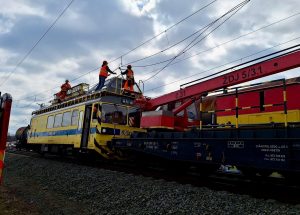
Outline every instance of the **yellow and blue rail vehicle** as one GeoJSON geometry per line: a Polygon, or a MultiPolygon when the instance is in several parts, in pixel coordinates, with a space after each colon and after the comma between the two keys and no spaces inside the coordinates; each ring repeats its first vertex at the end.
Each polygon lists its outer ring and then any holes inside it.
{"type": "Polygon", "coordinates": [[[85,92],[87,85],[83,84],[73,87],[70,91],[66,101],[59,103],[54,98],[53,104],[48,107],[44,107],[37,111],[33,112],[33,114],[28,132],[28,144],[42,152],[64,153],[77,152],[96,152],[106,159],[122,159],[122,155],[109,145],[113,137],[128,138],[134,132],[143,132],[144,130],[140,128],[140,119],[141,113],[138,107],[133,104],[136,97],[141,95],[141,92],[138,90],[134,92],[124,92],[122,88],[122,79],[116,77],[107,81],[104,88],[100,91],[94,92],[85,92]],[[76,98],[72,95],[76,93],[76,98]]]}

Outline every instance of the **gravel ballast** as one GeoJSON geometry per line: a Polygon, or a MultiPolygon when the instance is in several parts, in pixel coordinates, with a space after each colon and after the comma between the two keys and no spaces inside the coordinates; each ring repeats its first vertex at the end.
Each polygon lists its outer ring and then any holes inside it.
{"type": "Polygon", "coordinates": [[[5,162],[6,166],[4,178],[4,187],[12,190],[28,204],[36,207],[40,214],[52,215],[63,214],[70,214],[74,215],[79,214],[281,214],[300,214],[300,205],[291,205],[271,200],[258,199],[245,195],[234,194],[224,191],[217,191],[202,187],[196,187],[189,185],[183,185],[178,183],[125,173],[85,166],[45,159],[34,158],[12,154],[7,154],[5,162]]]}

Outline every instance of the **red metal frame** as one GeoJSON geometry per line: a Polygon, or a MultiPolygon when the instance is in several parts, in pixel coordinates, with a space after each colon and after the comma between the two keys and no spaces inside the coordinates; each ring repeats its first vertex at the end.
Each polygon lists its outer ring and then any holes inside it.
{"type": "Polygon", "coordinates": [[[6,146],[7,136],[9,123],[11,108],[12,102],[12,98],[9,94],[5,94],[1,97],[0,110],[0,185],[2,181],[2,172],[4,165],[4,158],[6,146]]]}

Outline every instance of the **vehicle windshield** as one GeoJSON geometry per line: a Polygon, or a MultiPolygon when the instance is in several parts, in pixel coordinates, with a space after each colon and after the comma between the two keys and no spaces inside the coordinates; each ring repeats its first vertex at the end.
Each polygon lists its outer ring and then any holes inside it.
{"type": "Polygon", "coordinates": [[[101,113],[101,122],[106,123],[116,124],[123,125],[127,125],[131,127],[140,127],[140,117],[141,117],[139,109],[134,107],[129,107],[111,104],[102,104],[101,113]]]}
{"type": "Polygon", "coordinates": [[[102,107],[101,118],[101,122],[105,123],[109,123],[123,125],[127,125],[127,109],[125,106],[121,106],[110,104],[103,104],[102,107]]]}

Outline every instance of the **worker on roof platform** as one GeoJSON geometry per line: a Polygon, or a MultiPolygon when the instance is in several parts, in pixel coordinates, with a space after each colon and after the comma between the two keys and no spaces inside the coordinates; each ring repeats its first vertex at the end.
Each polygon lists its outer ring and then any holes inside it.
{"type": "Polygon", "coordinates": [[[103,61],[103,63],[100,70],[99,75],[99,83],[96,89],[94,90],[96,91],[101,90],[103,88],[105,81],[105,80],[108,76],[109,74],[107,73],[115,74],[116,74],[116,73],[110,70],[108,66],[108,62],[107,61],[103,61]]]}
{"type": "Polygon", "coordinates": [[[130,65],[128,65],[126,70],[123,72],[120,73],[123,75],[127,74],[126,75],[126,80],[124,84],[123,88],[127,90],[134,91],[133,87],[134,87],[135,82],[134,81],[134,73],[132,69],[132,66],[130,65]]]}
{"type": "Polygon", "coordinates": [[[61,91],[58,93],[57,94],[59,102],[60,102],[64,101],[67,94],[67,92],[70,88],[71,90],[71,85],[69,84],[69,80],[66,80],[64,84],[61,85],[61,91]]]}

